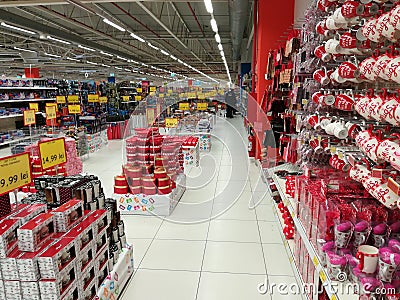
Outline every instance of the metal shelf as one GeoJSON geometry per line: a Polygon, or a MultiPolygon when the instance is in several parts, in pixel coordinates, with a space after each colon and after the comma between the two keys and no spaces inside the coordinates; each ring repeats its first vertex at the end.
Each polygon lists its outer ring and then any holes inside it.
{"type": "MultiPolygon", "coordinates": [[[[27,102],[31,102],[48,101],[54,101],[57,99],[55,98],[38,98],[36,99],[20,99],[4,100],[0,100],[0,104],[3,103],[10,103],[27,102]]],[[[1,87],[0,89],[1,91],[1,87]]]]}
{"type": "Polygon", "coordinates": [[[15,143],[26,140],[33,138],[39,137],[42,134],[34,134],[36,135],[29,136],[25,136],[21,138],[9,140],[2,143],[0,143],[0,146],[9,145],[11,143],[15,143]]]}
{"type": "Polygon", "coordinates": [[[6,115],[0,116],[0,119],[12,118],[21,117],[24,115],[22,114],[13,114],[9,115],[6,115]]]}
{"type": "Polygon", "coordinates": [[[59,89],[55,87],[50,87],[32,86],[27,87],[11,86],[0,86],[0,91],[3,90],[55,90],[59,89]]]}

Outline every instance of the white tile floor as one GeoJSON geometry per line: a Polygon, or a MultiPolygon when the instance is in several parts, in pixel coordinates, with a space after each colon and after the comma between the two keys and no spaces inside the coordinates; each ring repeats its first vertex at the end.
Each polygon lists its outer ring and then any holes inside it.
{"type": "MultiPolygon", "coordinates": [[[[170,218],[160,218],[152,216],[124,216],[128,240],[134,246],[135,272],[124,292],[122,299],[149,300],[216,300],[227,299],[232,300],[273,299],[301,299],[292,295],[288,296],[266,294],[261,296],[256,287],[268,277],[269,282],[283,282],[294,283],[295,279],[273,213],[271,200],[265,192],[265,184],[261,182],[259,170],[247,157],[247,136],[243,126],[243,120],[238,117],[230,121],[219,120],[213,132],[214,136],[211,153],[202,155],[201,166],[190,171],[188,181],[188,189],[170,218]]],[[[120,174],[122,162],[121,141],[111,141],[107,147],[92,155],[84,164],[84,170],[99,176],[102,180],[107,196],[111,196],[114,175],[120,174]]]]}

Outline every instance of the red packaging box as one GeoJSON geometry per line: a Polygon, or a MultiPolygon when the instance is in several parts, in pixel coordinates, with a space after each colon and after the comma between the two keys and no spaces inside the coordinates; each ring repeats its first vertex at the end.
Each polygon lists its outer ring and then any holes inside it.
{"type": "Polygon", "coordinates": [[[16,219],[20,220],[20,226],[24,225],[26,223],[38,215],[42,213],[47,213],[47,205],[43,204],[33,204],[28,207],[11,216],[10,219],[16,219]]]}
{"type": "Polygon", "coordinates": [[[57,232],[66,232],[79,222],[82,218],[84,209],[83,208],[83,200],[71,200],[50,212],[54,214],[56,229],[57,232]]]}
{"type": "Polygon", "coordinates": [[[94,299],[96,295],[97,289],[96,285],[97,281],[97,279],[95,276],[92,281],[87,286],[85,289],[80,288],[79,291],[79,299],[94,299]]]}
{"type": "Polygon", "coordinates": [[[38,263],[41,276],[42,279],[58,279],[64,268],[67,268],[69,264],[73,264],[78,254],[78,249],[77,249],[75,240],[72,238],[68,238],[64,237],[52,245],[45,251],[41,253],[38,257],[38,263]]]}
{"type": "Polygon", "coordinates": [[[4,258],[16,248],[17,244],[17,230],[19,226],[19,221],[15,219],[10,219],[8,220],[4,220],[0,221],[0,258],[4,258]]]}
{"type": "MultiPolygon", "coordinates": [[[[68,290],[64,293],[60,300],[69,300],[73,299],[74,300],[79,299],[79,300],[84,299],[86,298],[80,298],[79,288],[76,282],[70,286],[68,290]]],[[[58,300],[58,298],[57,298],[53,300],[58,300]]],[[[42,300],[46,300],[46,299],[42,299],[42,300]]],[[[49,299],[47,299],[47,300],[51,300],[49,299]]]]}
{"type": "Polygon", "coordinates": [[[94,245],[94,241],[91,242],[86,244],[84,248],[78,252],[75,262],[77,268],[78,276],[78,277],[86,271],[86,269],[90,268],[94,263],[95,257],[96,257],[96,253],[94,245]]]}
{"type": "Polygon", "coordinates": [[[28,282],[33,281],[37,281],[40,279],[40,275],[38,263],[38,258],[39,254],[46,250],[48,247],[54,243],[54,240],[49,239],[46,243],[45,242],[42,246],[38,251],[34,252],[23,252],[17,259],[17,264],[20,281],[24,281],[28,282]]]}
{"type": "Polygon", "coordinates": [[[85,220],[88,220],[93,226],[95,234],[96,237],[104,232],[107,228],[109,224],[110,220],[108,220],[107,215],[107,210],[96,210],[92,212],[91,212],[85,220]]]}
{"type": "Polygon", "coordinates": [[[86,268],[86,269],[81,275],[78,281],[78,286],[79,286],[81,290],[86,291],[90,285],[95,283],[96,281],[96,274],[97,276],[96,268],[95,264],[92,264],[90,268],[86,268]]]}
{"type": "Polygon", "coordinates": [[[93,243],[95,236],[93,226],[96,224],[92,224],[90,219],[86,218],[79,224],[73,228],[65,234],[65,237],[73,238],[74,239],[77,246],[77,250],[78,252],[84,250],[84,248],[88,247],[93,247],[93,243]]]}
{"type": "Polygon", "coordinates": [[[108,237],[106,229],[105,231],[104,229],[101,234],[98,234],[94,245],[95,251],[98,255],[103,248],[108,246],[108,237]]]}
{"type": "Polygon", "coordinates": [[[34,252],[38,250],[47,240],[51,238],[55,231],[54,220],[54,216],[49,213],[42,213],[37,216],[22,226],[17,230],[18,234],[18,246],[19,250],[29,252],[34,252]]]}
{"type": "Polygon", "coordinates": [[[102,249],[97,255],[95,259],[96,271],[96,272],[102,270],[105,264],[108,264],[109,254],[109,249],[108,245],[105,245],[102,249]]]}
{"type": "Polygon", "coordinates": [[[100,265],[99,261],[95,261],[95,264],[96,270],[100,270],[96,273],[97,277],[97,283],[96,281],[97,289],[102,284],[107,277],[111,271],[108,267],[108,263],[102,265],[104,266],[100,267],[100,265]]]}

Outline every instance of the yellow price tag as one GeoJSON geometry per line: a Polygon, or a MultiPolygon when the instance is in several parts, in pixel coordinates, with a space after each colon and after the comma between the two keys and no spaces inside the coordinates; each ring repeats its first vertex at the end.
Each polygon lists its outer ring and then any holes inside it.
{"type": "Polygon", "coordinates": [[[69,114],[80,114],[81,112],[81,106],[79,105],[68,105],[68,110],[69,114]]]}
{"type": "Polygon", "coordinates": [[[197,110],[207,110],[208,107],[208,103],[197,103],[197,110]]]}
{"type": "Polygon", "coordinates": [[[24,122],[24,126],[32,125],[36,123],[36,118],[35,111],[33,110],[25,110],[23,113],[24,122]]]}
{"type": "Polygon", "coordinates": [[[59,104],[65,104],[66,102],[66,97],[64,96],[56,96],[56,102],[59,104]]]}
{"type": "Polygon", "coordinates": [[[171,90],[170,88],[167,92],[169,93],[167,94],[172,94],[173,92],[172,88],[171,90]]]}
{"type": "Polygon", "coordinates": [[[172,95],[169,93],[167,93],[166,96],[169,97],[172,95]]]}
{"type": "Polygon", "coordinates": [[[221,90],[218,90],[218,94],[223,95],[225,94],[225,91],[223,89],[219,89],[221,90]]]}
{"type": "Polygon", "coordinates": [[[29,104],[29,108],[30,110],[34,110],[36,112],[40,111],[39,110],[39,104],[34,102],[30,102],[29,104]]]}
{"type": "Polygon", "coordinates": [[[211,91],[210,93],[210,97],[214,97],[217,96],[217,92],[215,91],[211,91]]]}
{"type": "Polygon", "coordinates": [[[189,103],[185,102],[183,103],[179,103],[179,110],[189,110],[190,106],[189,107],[189,103]]]}
{"type": "Polygon", "coordinates": [[[307,105],[308,101],[308,99],[302,99],[302,105],[307,105]]]}
{"type": "Polygon", "coordinates": [[[194,92],[189,92],[188,94],[187,92],[187,97],[190,98],[196,98],[196,93],[194,92]]]}
{"type": "Polygon", "coordinates": [[[56,107],[56,112],[58,110],[57,105],[57,103],[46,103],[46,107],[48,107],[52,106],[56,107]]]}
{"type": "Polygon", "coordinates": [[[141,101],[142,100],[142,96],[140,96],[136,95],[135,98],[136,101],[141,101]]]}
{"type": "Polygon", "coordinates": [[[336,153],[336,147],[333,147],[333,145],[330,149],[331,153],[336,153]]]}
{"type": "Polygon", "coordinates": [[[122,101],[126,102],[130,100],[130,96],[122,96],[122,101]]]}
{"type": "Polygon", "coordinates": [[[104,96],[105,97],[99,97],[99,102],[102,103],[107,103],[108,102],[108,98],[104,96]]]}
{"type": "Polygon", "coordinates": [[[30,160],[29,153],[23,153],[19,154],[5,157],[0,159],[0,195],[5,194],[20,187],[30,184],[32,180],[31,175],[30,160]]]}
{"type": "Polygon", "coordinates": [[[155,109],[153,108],[147,108],[146,111],[147,121],[149,125],[153,124],[155,120],[155,109]]]}
{"type": "Polygon", "coordinates": [[[197,97],[199,98],[197,99],[204,100],[205,98],[205,94],[201,93],[199,93],[197,97]]]}
{"type": "Polygon", "coordinates": [[[95,94],[91,94],[89,95],[88,96],[88,102],[92,103],[99,102],[99,95],[95,94]]]}
{"type": "Polygon", "coordinates": [[[151,96],[155,96],[156,94],[156,92],[150,92],[149,95],[151,96]]]}
{"type": "Polygon", "coordinates": [[[167,128],[172,128],[177,127],[178,123],[178,119],[176,118],[166,118],[165,123],[167,128]]]}
{"type": "Polygon", "coordinates": [[[322,283],[326,283],[325,282],[327,279],[325,273],[321,270],[319,273],[320,278],[322,282],[322,283]]]}
{"type": "Polygon", "coordinates": [[[339,159],[341,159],[341,161],[344,157],[344,156],[343,152],[339,152],[338,155],[339,159]]]}
{"type": "Polygon", "coordinates": [[[212,95],[210,92],[206,92],[205,94],[204,92],[205,98],[209,98],[213,96],[212,95]]]}
{"type": "Polygon", "coordinates": [[[63,137],[55,139],[43,142],[39,142],[39,150],[42,167],[44,170],[67,162],[65,147],[65,141],[63,137]]]}
{"type": "Polygon", "coordinates": [[[332,295],[330,299],[331,300],[337,300],[337,297],[334,295],[332,295]]]}
{"type": "Polygon", "coordinates": [[[313,263],[316,268],[319,264],[318,260],[316,256],[314,256],[313,259],[313,263]]]}
{"type": "Polygon", "coordinates": [[[136,88],[136,92],[138,93],[142,93],[142,88],[136,88]]]}
{"type": "Polygon", "coordinates": [[[68,103],[79,103],[79,96],[77,95],[69,95],[68,98],[68,103]]]}
{"type": "Polygon", "coordinates": [[[154,86],[150,86],[150,92],[155,92],[156,91],[156,87],[154,86]]]}
{"type": "Polygon", "coordinates": [[[163,94],[159,94],[159,98],[164,98],[164,94],[162,93],[163,94]]]}
{"type": "Polygon", "coordinates": [[[54,106],[47,106],[46,108],[45,106],[46,118],[47,120],[56,119],[56,107],[54,106]]]}

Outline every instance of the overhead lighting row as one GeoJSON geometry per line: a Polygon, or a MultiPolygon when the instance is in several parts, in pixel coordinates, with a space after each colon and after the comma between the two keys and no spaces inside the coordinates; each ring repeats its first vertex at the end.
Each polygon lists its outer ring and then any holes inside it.
{"type": "Polygon", "coordinates": [[[218,26],[213,14],[213,7],[212,0],[204,0],[204,3],[207,11],[211,16],[210,25],[215,34],[215,39],[218,45],[218,49],[220,52],[221,57],[224,63],[224,64],[228,78],[230,83],[232,82],[228,64],[227,63],[225,55],[222,44],[221,43],[221,38],[218,32],[218,26]]]}

